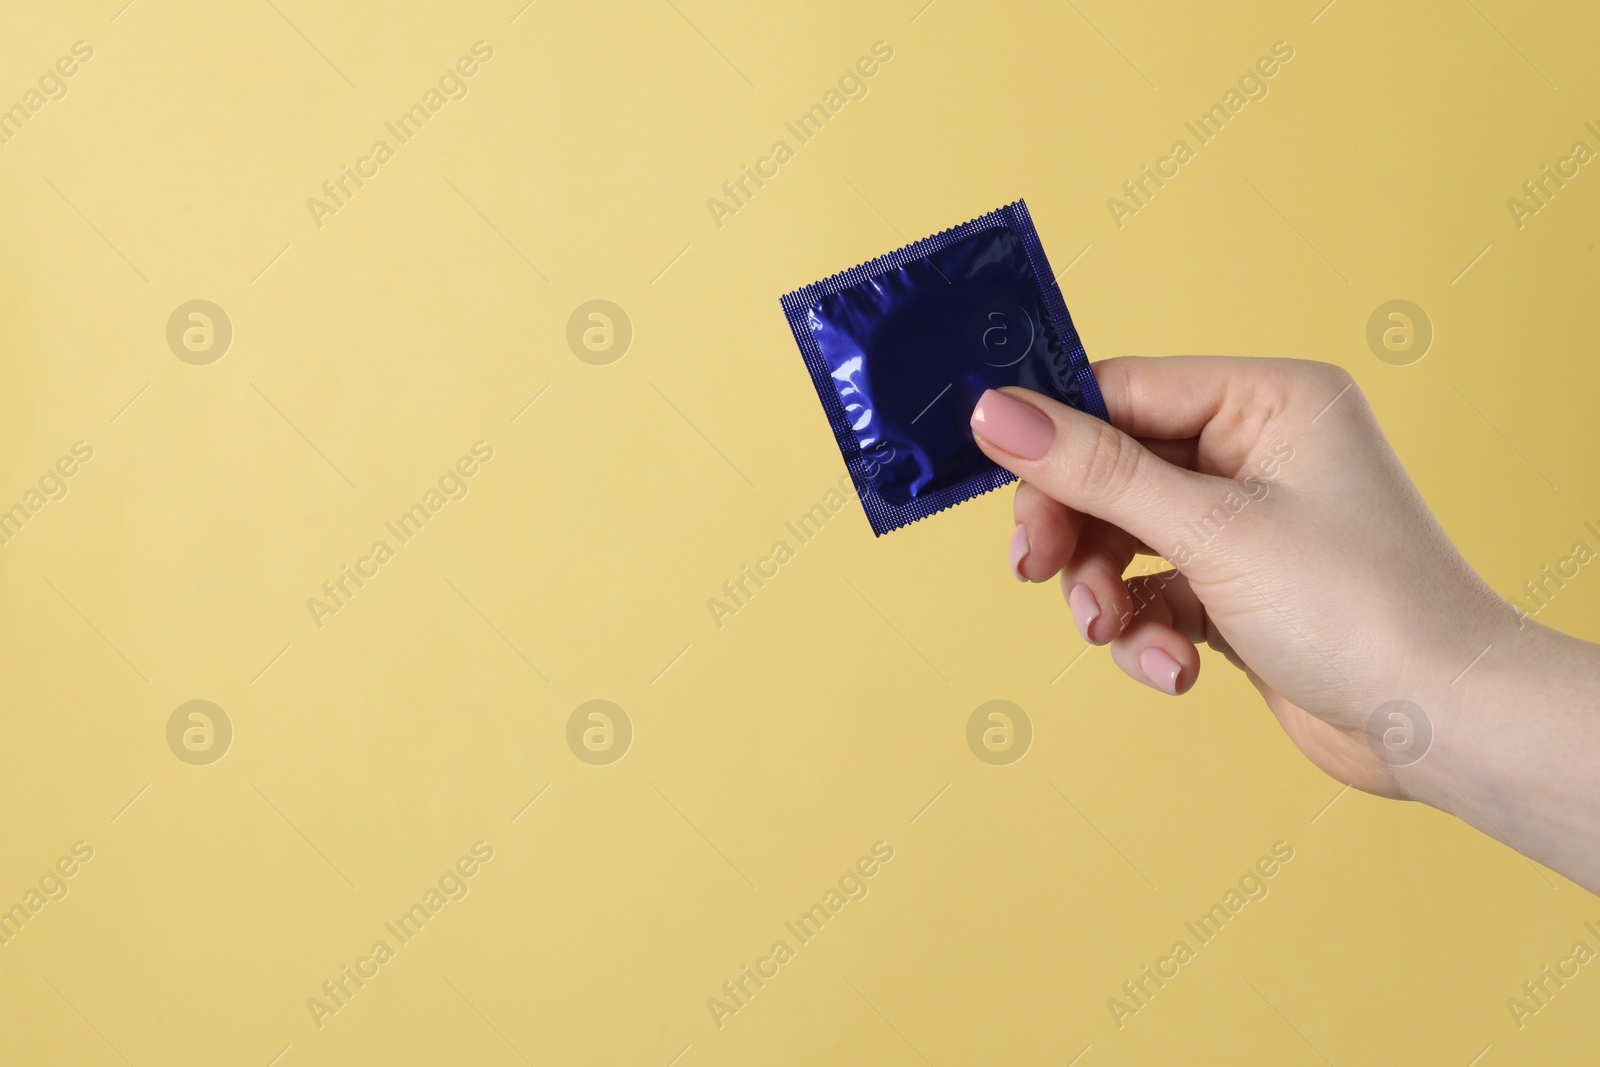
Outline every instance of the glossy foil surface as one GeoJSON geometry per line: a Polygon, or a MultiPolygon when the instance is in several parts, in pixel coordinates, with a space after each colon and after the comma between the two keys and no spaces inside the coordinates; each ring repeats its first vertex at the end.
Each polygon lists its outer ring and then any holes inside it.
{"type": "Polygon", "coordinates": [[[985,389],[1019,384],[1105,418],[1104,409],[1079,341],[1021,203],[786,297],[785,306],[875,531],[881,533],[1013,480],[979,451],[969,426],[970,413],[985,389]]]}

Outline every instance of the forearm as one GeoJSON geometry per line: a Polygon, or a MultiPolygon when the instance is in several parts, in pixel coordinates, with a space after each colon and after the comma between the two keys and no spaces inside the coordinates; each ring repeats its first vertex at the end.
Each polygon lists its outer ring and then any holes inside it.
{"type": "Polygon", "coordinates": [[[1441,692],[1433,750],[1398,777],[1410,795],[1459,818],[1596,893],[1600,893],[1600,646],[1573,638],[1526,620],[1524,627],[1489,647],[1480,661],[1441,692]]]}

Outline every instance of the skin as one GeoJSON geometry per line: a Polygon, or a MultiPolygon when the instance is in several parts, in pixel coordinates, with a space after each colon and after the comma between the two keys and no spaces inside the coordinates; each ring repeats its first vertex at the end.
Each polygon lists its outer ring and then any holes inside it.
{"type": "Polygon", "coordinates": [[[1027,459],[999,446],[1004,401],[979,400],[972,427],[983,452],[1021,478],[1014,504],[1018,577],[1037,583],[1057,577],[1085,639],[1104,646],[1128,676],[1174,696],[1189,691],[1201,671],[1198,643],[1208,644],[1246,674],[1291,740],[1316,766],[1340,782],[1383,797],[1420,801],[1449,812],[1591,890],[1600,888],[1600,647],[1537,624],[1494,593],[1450,541],[1395,455],[1360,390],[1342,368],[1308,361],[1214,357],[1124,358],[1094,365],[1111,425],[1026,389],[1003,390],[1048,418],[1045,454],[1027,459]],[[1176,568],[1123,578],[1137,555],[1162,556],[1176,568]],[[1416,705],[1394,718],[1379,708],[1398,699],[1416,705]]]}

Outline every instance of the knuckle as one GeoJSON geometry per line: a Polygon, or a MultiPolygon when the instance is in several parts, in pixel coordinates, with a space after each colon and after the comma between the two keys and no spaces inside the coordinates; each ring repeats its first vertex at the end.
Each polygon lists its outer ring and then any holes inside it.
{"type": "Polygon", "coordinates": [[[1116,356],[1096,364],[1096,378],[1104,399],[1114,418],[1120,412],[1127,412],[1136,410],[1139,381],[1149,367],[1150,357],[1134,356],[1116,356]]]}
{"type": "Polygon", "coordinates": [[[1151,619],[1165,625],[1171,625],[1174,618],[1166,587],[1174,581],[1174,571],[1134,576],[1125,582],[1132,618],[1151,619]]]}
{"type": "Polygon", "coordinates": [[[1309,360],[1295,360],[1298,368],[1308,381],[1324,388],[1331,388],[1336,391],[1341,390],[1348,386],[1354,385],[1355,379],[1348,370],[1338,364],[1309,360]]]}
{"type": "Polygon", "coordinates": [[[1084,442],[1072,473],[1081,489],[1093,498],[1106,499],[1118,497],[1126,490],[1137,473],[1137,456],[1128,438],[1108,425],[1096,422],[1091,436],[1084,442]]]}

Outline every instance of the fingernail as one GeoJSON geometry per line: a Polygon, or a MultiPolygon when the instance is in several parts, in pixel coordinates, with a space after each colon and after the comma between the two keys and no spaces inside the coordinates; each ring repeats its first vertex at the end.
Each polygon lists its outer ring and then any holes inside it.
{"type": "Polygon", "coordinates": [[[1036,408],[1007,394],[989,389],[981,397],[969,421],[974,432],[1000,448],[1021,458],[1031,460],[1040,458],[1048,452],[1053,441],[1056,426],[1051,419],[1036,408]]]}
{"type": "Polygon", "coordinates": [[[1024,582],[1028,581],[1020,568],[1022,562],[1028,554],[1030,547],[1025,526],[1019,523],[1015,527],[1010,543],[1009,553],[1012,572],[1017,579],[1024,582]]]}
{"type": "Polygon", "coordinates": [[[1177,661],[1162,649],[1152,646],[1141,651],[1138,657],[1141,669],[1153,686],[1170,695],[1177,695],[1178,678],[1181,668],[1177,661]]]}
{"type": "Polygon", "coordinates": [[[1100,606],[1092,590],[1085,584],[1080,583],[1070,588],[1067,599],[1070,611],[1080,633],[1086,641],[1091,641],[1090,628],[1100,614],[1100,606]]]}

